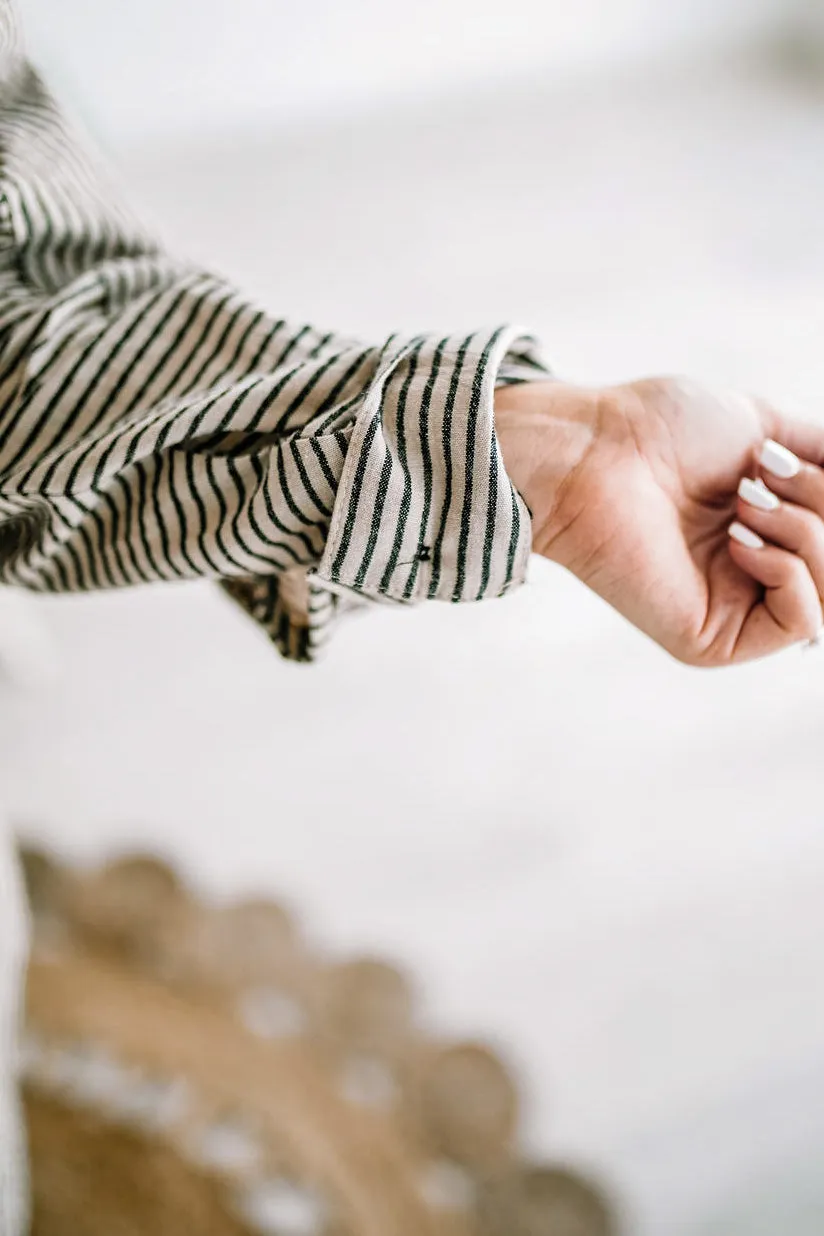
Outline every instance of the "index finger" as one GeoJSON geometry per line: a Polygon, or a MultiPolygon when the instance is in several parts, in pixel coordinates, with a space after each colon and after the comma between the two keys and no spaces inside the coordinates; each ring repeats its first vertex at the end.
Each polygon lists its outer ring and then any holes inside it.
{"type": "Polygon", "coordinates": [[[765,400],[757,399],[756,403],[768,427],[765,437],[771,437],[804,460],[820,466],[824,466],[824,418],[818,422],[808,417],[797,416],[765,400]]]}

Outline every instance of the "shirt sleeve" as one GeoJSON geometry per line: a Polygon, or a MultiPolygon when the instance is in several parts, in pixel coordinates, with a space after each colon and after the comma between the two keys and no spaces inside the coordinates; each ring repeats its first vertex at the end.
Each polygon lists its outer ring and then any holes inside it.
{"type": "Polygon", "coordinates": [[[457,336],[392,336],[370,344],[272,316],[223,279],[168,257],[117,204],[89,164],[34,74],[19,105],[2,106],[0,131],[5,157],[0,185],[0,581],[43,591],[76,591],[200,577],[214,578],[262,625],[284,654],[297,660],[316,657],[338,613],[365,600],[404,604],[427,599],[461,602],[504,595],[523,580],[531,541],[529,514],[506,474],[495,435],[493,408],[495,385],[547,376],[535,340],[516,327],[502,326],[457,336]]]}

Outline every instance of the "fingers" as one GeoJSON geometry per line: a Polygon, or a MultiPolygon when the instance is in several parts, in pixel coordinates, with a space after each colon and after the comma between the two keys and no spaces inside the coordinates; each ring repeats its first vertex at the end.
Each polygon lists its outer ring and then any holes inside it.
{"type": "Polygon", "coordinates": [[[745,479],[740,483],[737,512],[739,521],[758,534],[766,541],[799,556],[806,563],[820,598],[824,598],[824,520],[814,509],[781,499],[761,481],[745,479]]]}
{"type": "Polygon", "coordinates": [[[819,517],[824,518],[824,469],[792,452],[789,448],[772,440],[767,440],[761,448],[758,460],[763,480],[779,497],[815,512],[819,517]]]}
{"type": "MultiPolygon", "coordinates": [[[[818,638],[822,625],[822,602],[810,570],[804,559],[790,551],[770,544],[746,525],[736,522],[730,526],[730,554],[738,566],[765,588],[764,603],[754,607],[741,633],[741,644],[768,651],[777,651],[791,644],[818,638]]],[[[746,657],[746,646],[739,651],[746,657]]]]}
{"type": "MultiPolygon", "coordinates": [[[[798,455],[784,444],[769,438],[762,446],[758,459],[761,475],[758,479],[744,478],[739,487],[737,524],[730,529],[732,555],[736,562],[767,589],[765,604],[776,621],[801,639],[817,638],[824,624],[824,469],[798,455]]],[[[824,458],[821,448],[824,430],[798,422],[790,435],[795,446],[803,445],[818,458],[824,458]]]]}
{"type": "Polygon", "coordinates": [[[824,465],[824,424],[812,422],[790,416],[761,400],[756,400],[756,405],[762,413],[764,424],[770,426],[769,430],[774,439],[801,459],[816,465],[824,465]]]}

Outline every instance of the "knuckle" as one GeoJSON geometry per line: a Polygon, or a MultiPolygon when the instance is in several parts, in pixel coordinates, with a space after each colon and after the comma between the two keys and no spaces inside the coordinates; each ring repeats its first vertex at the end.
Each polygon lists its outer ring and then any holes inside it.
{"type": "Polygon", "coordinates": [[[774,586],[785,588],[800,596],[805,595],[811,582],[809,571],[806,564],[802,558],[790,552],[784,552],[774,566],[774,586]]]}
{"type": "Polygon", "coordinates": [[[796,590],[804,590],[809,582],[809,572],[803,560],[797,557],[791,556],[787,558],[785,568],[787,583],[796,590]]]}
{"type": "Polygon", "coordinates": [[[820,517],[810,511],[800,510],[793,513],[792,518],[795,528],[795,538],[797,542],[799,552],[806,557],[824,554],[824,523],[820,517]]]}
{"type": "Polygon", "coordinates": [[[805,462],[799,475],[795,482],[802,501],[811,508],[809,512],[813,518],[824,518],[824,470],[817,465],[805,462]]]}
{"type": "Polygon", "coordinates": [[[824,623],[824,616],[820,608],[811,608],[806,618],[803,628],[800,632],[800,638],[806,640],[812,641],[817,640],[821,634],[824,623]]]}

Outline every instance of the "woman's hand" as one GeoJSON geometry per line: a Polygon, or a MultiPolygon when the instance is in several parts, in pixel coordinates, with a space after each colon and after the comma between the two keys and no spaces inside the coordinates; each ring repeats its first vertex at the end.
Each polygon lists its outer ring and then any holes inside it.
{"type": "Polygon", "coordinates": [[[710,390],[683,379],[651,379],[597,392],[553,382],[501,388],[495,397],[498,435],[508,472],[532,512],[534,550],[565,566],[671,654],[690,665],[719,666],[750,660],[818,636],[824,620],[824,429],[787,418],[763,402],[741,394],[710,390]]]}

